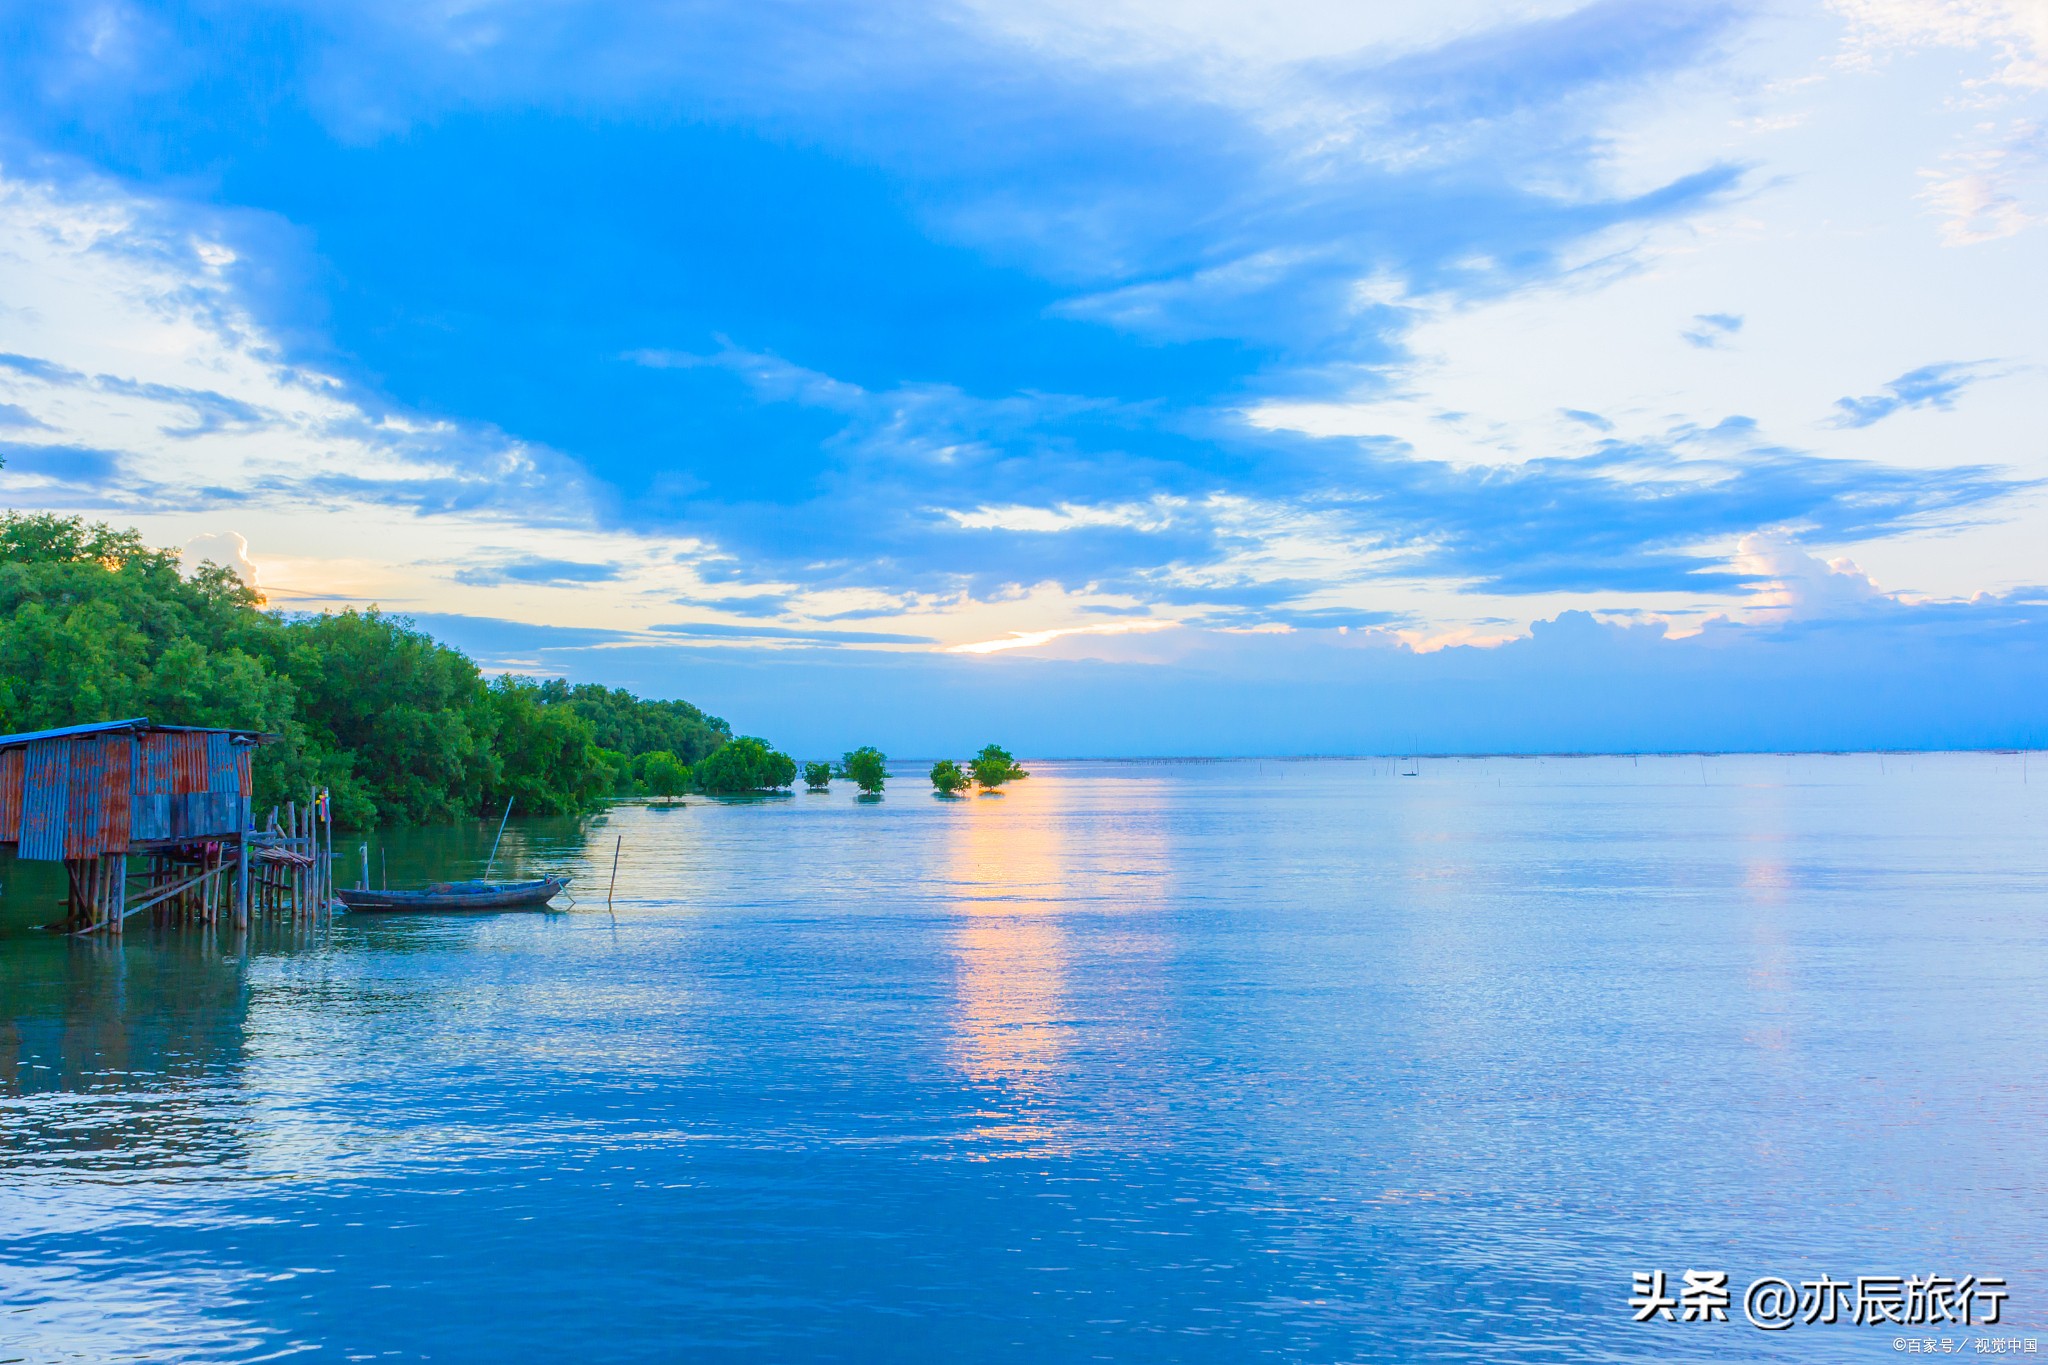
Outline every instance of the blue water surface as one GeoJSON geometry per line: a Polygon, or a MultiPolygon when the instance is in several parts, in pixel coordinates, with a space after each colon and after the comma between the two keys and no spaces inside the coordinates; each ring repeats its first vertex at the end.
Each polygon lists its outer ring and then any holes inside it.
{"type": "MultiPolygon", "coordinates": [[[[578,903],[565,913],[341,917],[316,930],[134,927],[118,945],[60,939],[29,927],[51,915],[47,868],[0,864],[0,1361],[1567,1361],[1899,1359],[1904,1338],[2048,1338],[2048,795],[2021,754],[1187,763],[1043,763],[1005,795],[940,802],[907,773],[876,803],[849,791],[514,824],[497,871],[571,872],[578,903]],[[1741,1289],[1758,1276],[2003,1275],[2011,1288],[2001,1327],[1913,1329],[1816,1324],[1766,1334],[1741,1320],[1741,1289]],[[1631,1275],[1725,1269],[1738,1299],[1731,1323],[1633,1323],[1631,1275]]],[[[492,831],[482,826],[371,839],[373,878],[476,873],[492,831]]]]}

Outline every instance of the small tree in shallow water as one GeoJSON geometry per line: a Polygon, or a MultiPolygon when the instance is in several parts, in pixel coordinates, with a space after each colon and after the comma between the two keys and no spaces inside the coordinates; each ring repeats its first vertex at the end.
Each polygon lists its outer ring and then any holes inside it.
{"type": "Polygon", "coordinates": [[[883,791],[886,779],[886,757],[872,746],[864,746],[843,756],[841,771],[843,775],[854,781],[864,794],[874,794],[883,791]]]}
{"type": "Polygon", "coordinates": [[[663,798],[679,795],[688,789],[691,779],[691,769],[668,751],[657,751],[639,756],[633,762],[639,780],[650,794],[663,798]]]}
{"type": "Polygon", "coordinates": [[[1023,778],[1029,775],[1004,748],[991,744],[983,748],[969,764],[975,781],[985,790],[993,790],[1001,786],[1004,782],[1023,778]]]}
{"type": "Polygon", "coordinates": [[[938,794],[948,796],[955,795],[968,786],[971,780],[955,760],[945,759],[935,763],[930,772],[930,779],[938,794]]]}
{"type": "Polygon", "coordinates": [[[692,768],[696,782],[702,790],[711,793],[741,793],[789,786],[796,778],[796,762],[787,755],[772,749],[761,739],[750,737],[738,737],[728,742],[692,768]]]}
{"type": "Polygon", "coordinates": [[[819,792],[827,790],[833,775],[831,765],[827,762],[805,762],[803,773],[806,786],[810,791],[819,792]]]}

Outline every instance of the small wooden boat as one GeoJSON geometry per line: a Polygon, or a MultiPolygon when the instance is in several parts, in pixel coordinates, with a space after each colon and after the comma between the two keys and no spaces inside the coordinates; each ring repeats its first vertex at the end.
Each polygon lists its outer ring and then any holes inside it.
{"type": "Polygon", "coordinates": [[[493,882],[479,881],[433,884],[418,890],[379,890],[336,888],[334,894],[351,911],[388,912],[411,911],[490,911],[541,907],[565,889],[568,879],[562,876],[519,882],[493,882]]]}

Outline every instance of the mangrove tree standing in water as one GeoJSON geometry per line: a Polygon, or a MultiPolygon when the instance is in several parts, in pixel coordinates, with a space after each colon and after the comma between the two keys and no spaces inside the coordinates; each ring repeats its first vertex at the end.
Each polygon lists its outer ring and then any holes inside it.
{"type": "Polygon", "coordinates": [[[952,796],[969,786],[971,779],[953,759],[943,759],[935,763],[930,772],[930,779],[939,796],[952,796]]]}
{"type": "Polygon", "coordinates": [[[873,746],[865,746],[843,755],[841,774],[855,782],[863,794],[872,795],[880,793],[884,789],[886,778],[886,757],[873,746]]]}
{"type": "Polygon", "coordinates": [[[813,792],[823,792],[827,790],[833,775],[831,766],[828,762],[812,761],[804,764],[804,778],[807,788],[813,792]]]}
{"type": "Polygon", "coordinates": [[[688,790],[692,779],[692,770],[668,751],[662,750],[641,755],[633,760],[633,770],[638,781],[648,794],[664,798],[677,796],[688,790]]]}
{"type": "Polygon", "coordinates": [[[995,791],[1005,782],[1025,778],[1029,774],[1018,765],[1010,753],[999,746],[991,744],[984,747],[969,765],[976,783],[986,791],[995,791]]]}
{"type": "Polygon", "coordinates": [[[796,763],[790,756],[770,748],[765,741],[752,737],[738,737],[728,742],[693,767],[695,783],[702,791],[715,794],[735,794],[789,787],[796,777],[796,763]]]}

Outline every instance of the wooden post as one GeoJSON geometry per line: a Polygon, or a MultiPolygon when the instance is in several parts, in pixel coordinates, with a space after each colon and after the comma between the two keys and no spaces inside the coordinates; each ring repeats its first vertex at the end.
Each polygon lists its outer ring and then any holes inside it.
{"type": "Polygon", "coordinates": [[[366,891],[369,889],[368,878],[369,866],[367,842],[363,842],[359,847],[361,863],[359,882],[359,888],[366,891]]]}
{"type": "Polygon", "coordinates": [[[611,875],[610,883],[608,887],[607,904],[608,913],[615,922],[615,913],[612,908],[620,852],[622,848],[623,838],[621,834],[615,844],[615,855],[611,875]]]}
{"type": "Polygon", "coordinates": [[[247,929],[250,909],[249,850],[247,823],[245,818],[237,840],[236,904],[236,928],[247,929]]]}
{"type": "MultiPolygon", "coordinates": [[[[299,820],[296,800],[287,803],[287,822],[288,832],[284,847],[295,852],[298,835],[299,820]]],[[[294,898],[293,909],[296,913],[298,899],[296,894],[297,874],[296,864],[288,862],[282,866],[290,869],[287,875],[291,878],[294,898]]]]}
{"type": "Polygon", "coordinates": [[[331,789],[323,788],[320,803],[323,822],[324,851],[321,865],[322,877],[321,909],[324,914],[330,911],[333,902],[332,893],[333,871],[333,817],[331,807],[331,789]]]}

